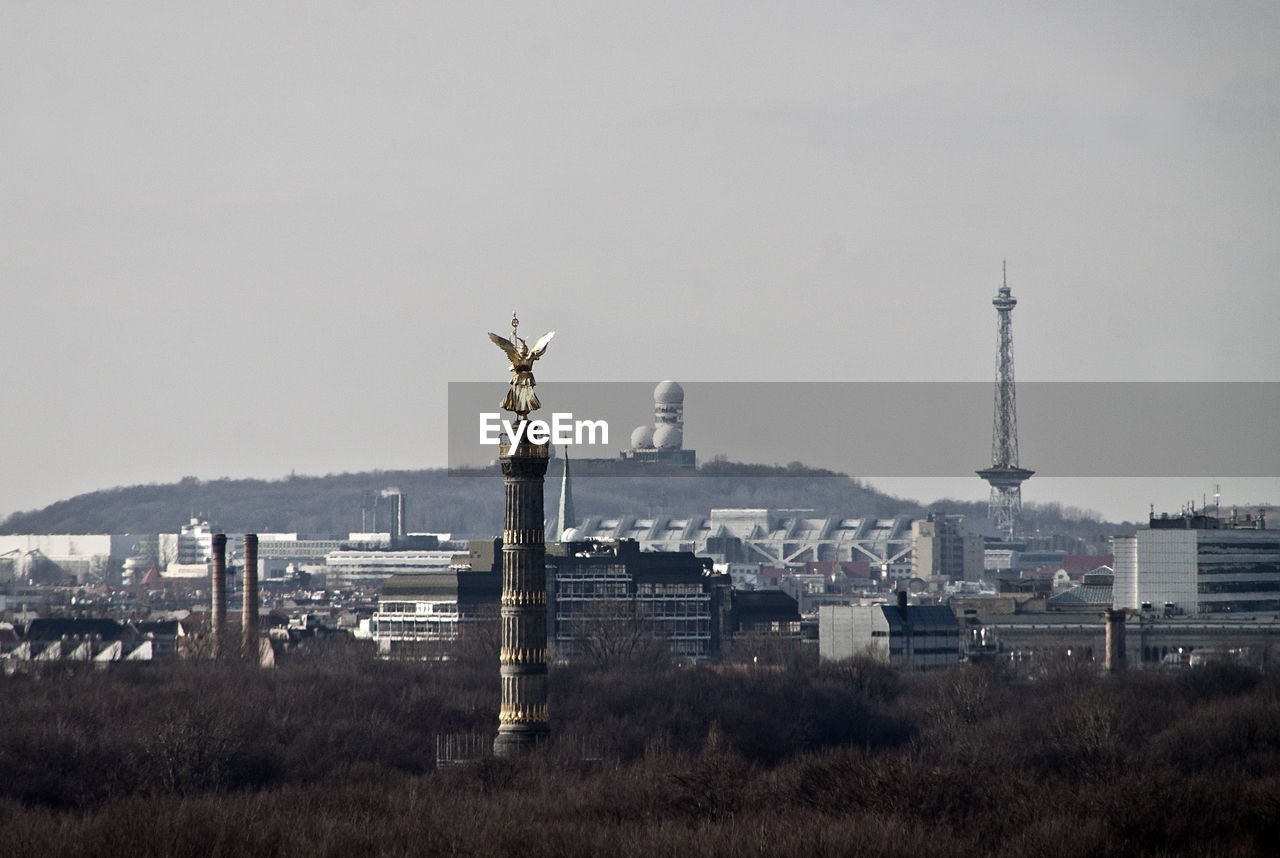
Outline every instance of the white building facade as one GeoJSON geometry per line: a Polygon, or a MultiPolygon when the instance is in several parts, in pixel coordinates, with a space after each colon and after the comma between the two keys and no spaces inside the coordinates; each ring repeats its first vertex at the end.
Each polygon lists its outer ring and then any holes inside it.
{"type": "Polygon", "coordinates": [[[1222,528],[1215,526],[1202,528],[1179,528],[1155,527],[1137,532],[1134,536],[1113,538],[1115,559],[1114,600],[1115,608],[1156,611],[1171,615],[1240,614],[1280,614],[1280,530],[1222,528]]]}

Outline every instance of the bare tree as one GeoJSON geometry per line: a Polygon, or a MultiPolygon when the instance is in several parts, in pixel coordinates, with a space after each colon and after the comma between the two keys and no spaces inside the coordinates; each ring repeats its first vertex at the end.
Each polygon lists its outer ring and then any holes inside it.
{"type": "Polygon", "coordinates": [[[658,636],[656,624],[645,615],[641,603],[634,599],[618,598],[573,603],[576,609],[566,618],[560,620],[558,639],[567,636],[568,640],[559,640],[560,655],[573,660],[580,659],[600,667],[607,667],[626,663],[667,661],[670,652],[667,641],[658,636]]]}

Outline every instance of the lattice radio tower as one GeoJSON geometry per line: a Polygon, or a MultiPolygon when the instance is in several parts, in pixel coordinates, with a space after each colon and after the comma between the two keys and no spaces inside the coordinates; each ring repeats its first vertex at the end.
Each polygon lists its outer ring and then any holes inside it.
{"type": "Polygon", "coordinates": [[[998,352],[997,356],[991,466],[976,473],[990,485],[989,515],[994,526],[1009,540],[1013,540],[1016,522],[1021,508],[1021,484],[1035,472],[1019,467],[1011,314],[1016,302],[1007,283],[1007,262],[1002,269],[1002,284],[992,302],[998,313],[998,352]]]}

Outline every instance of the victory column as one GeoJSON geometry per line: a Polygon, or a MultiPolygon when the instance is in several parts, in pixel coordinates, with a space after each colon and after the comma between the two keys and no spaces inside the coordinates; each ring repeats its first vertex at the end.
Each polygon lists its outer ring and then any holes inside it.
{"type": "MultiPolygon", "coordinates": [[[[500,444],[499,455],[505,486],[502,573],[500,667],[501,695],[498,732],[493,751],[499,757],[515,756],[549,737],[550,727],[547,700],[547,608],[546,597],[543,488],[549,453],[549,443],[531,444],[525,431],[516,445],[500,444]]],[[[518,423],[526,423],[528,413],[540,408],[531,367],[544,353],[555,332],[546,333],[531,349],[517,333],[519,321],[513,313],[511,340],[492,333],[488,337],[508,355],[512,377],[502,408],[515,413],[518,423]]]]}

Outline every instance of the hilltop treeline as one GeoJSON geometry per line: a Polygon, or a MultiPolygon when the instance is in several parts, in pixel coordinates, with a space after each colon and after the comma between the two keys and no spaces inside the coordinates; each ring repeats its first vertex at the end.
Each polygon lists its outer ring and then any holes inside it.
{"type": "MultiPolygon", "coordinates": [[[[80,495],[36,511],[13,513],[0,524],[0,533],[172,533],[192,515],[207,519],[215,528],[231,532],[296,532],[307,535],[346,534],[375,524],[361,517],[369,494],[394,486],[407,494],[407,524],[410,530],[477,536],[501,531],[501,477],[495,470],[463,477],[439,469],[371,472],[273,480],[185,478],[177,483],[116,488],[80,495]]],[[[745,465],[715,461],[695,475],[651,477],[609,476],[574,476],[575,507],[580,516],[672,516],[707,515],[712,508],[730,507],[814,509],[820,514],[860,517],[922,516],[929,511],[986,516],[986,504],[945,500],[928,506],[884,494],[855,478],[809,469],[797,463],[785,466],[745,465]]],[[[1089,542],[1101,542],[1125,526],[1102,522],[1096,514],[1052,505],[1028,505],[1024,517],[1029,529],[1079,536],[1089,542]]],[[[553,515],[559,496],[560,462],[553,462],[547,480],[546,500],[548,515],[553,515]]]]}
{"type": "Polygon", "coordinates": [[[467,854],[536,856],[639,855],[1267,855],[1280,837],[1280,681],[1253,669],[1226,664],[1182,672],[1099,677],[1093,667],[1064,663],[1027,682],[990,667],[965,667],[927,676],[901,675],[868,661],[823,666],[792,657],[784,667],[675,667],[652,663],[552,670],[552,704],[557,740],[527,759],[435,767],[436,735],[473,734],[486,743],[496,729],[498,686],[492,661],[465,658],[445,663],[385,663],[354,653],[262,671],[188,663],[0,679],[0,829],[14,855],[185,856],[264,854],[294,856],[467,854]]]}

